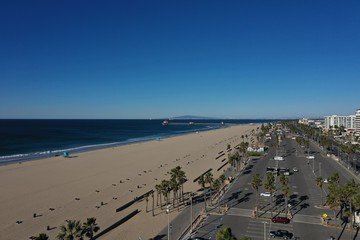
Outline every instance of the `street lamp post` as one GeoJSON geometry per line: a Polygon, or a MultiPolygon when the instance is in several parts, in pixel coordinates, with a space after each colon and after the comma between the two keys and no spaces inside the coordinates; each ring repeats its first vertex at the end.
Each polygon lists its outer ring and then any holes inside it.
{"type": "Polygon", "coordinates": [[[191,205],[190,214],[190,219],[191,221],[190,224],[191,222],[190,227],[190,236],[192,233],[192,229],[193,219],[192,204],[193,201],[192,196],[192,191],[190,194],[190,205],[191,203],[190,207],[191,205]]]}
{"type": "Polygon", "coordinates": [[[166,211],[168,215],[168,240],[170,240],[170,216],[169,218],[170,214],[170,205],[167,205],[166,210],[166,211]]]}

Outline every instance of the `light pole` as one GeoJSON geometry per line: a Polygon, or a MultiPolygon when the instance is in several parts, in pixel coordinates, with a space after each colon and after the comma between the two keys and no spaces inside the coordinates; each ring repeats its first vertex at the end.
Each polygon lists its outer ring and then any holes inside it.
{"type": "Polygon", "coordinates": [[[166,210],[166,211],[168,215],[168,240],[170,240],[170,216],[169,218],[170,214],[170,205],[167,205],[166,210]]]}
{"type": "Polygon", "coordinates": [[[193,219],[192,204],[193,199],[192,198],[192,191],[190,194],[190,202],[191,206],[190,213],[190,220],[191,220],[190,224],[191,222],[190,227],[190,236],[192,233],[192,229],[193,219]]]}

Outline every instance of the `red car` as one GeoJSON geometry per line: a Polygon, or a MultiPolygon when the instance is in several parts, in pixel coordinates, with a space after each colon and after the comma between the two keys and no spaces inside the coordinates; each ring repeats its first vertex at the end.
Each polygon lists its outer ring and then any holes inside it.
{"type": "Polygon", "coordinates": [[[290,223],[290,219],[286,217],[274,217],[270,220],[272,220],[272,222],[277,223],[282,223],[286,224],[290,223]]]}

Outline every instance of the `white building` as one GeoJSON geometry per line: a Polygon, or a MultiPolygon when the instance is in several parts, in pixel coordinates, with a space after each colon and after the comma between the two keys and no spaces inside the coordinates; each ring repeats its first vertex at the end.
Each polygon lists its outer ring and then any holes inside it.
{"type": "Polygon", "coordinates": [[[360,109],[358,109],[356,110],[355,119],[355,125],[354,123],[355,127],[355,131],[357,135],[358,133],[360,136],[360,109]]]}
{"type": "MultiPolygon", "coordinates": [[[[354,129],[355,127],[355,115],[343,116],[331,115],[333,116],[325,116],[324,127],[326,129],[332,128],[336,126],[338,127],[343,126],[347,129],[354,129]]],[[[360,110],[358,110],[359,112],[358,121],[359,119],[359,127],[360,125],[360,110]]]]}

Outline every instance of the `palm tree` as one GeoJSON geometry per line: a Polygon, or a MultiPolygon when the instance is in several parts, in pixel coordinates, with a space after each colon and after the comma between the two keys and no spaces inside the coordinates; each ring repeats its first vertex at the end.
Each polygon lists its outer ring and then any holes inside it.
{"type": "Polygon", "coordinates": [[[203,188],[205,188],[205,182],[204,175],[201,175],[199,178],[197,183],[203,188]]]}
{"type": "Polygon", "coordinates": [[[181,191],[180,194],[182,201],[184,200],[183,187],[184,184],[187,180],[185,172],[182,170],[180,166],[177,166],[177,167],[171,170],[172,178],[173,176],[181,187],[181,191]]]}
{"type": "Polygon", "coordinates": [[[280,183],[284,186],[285,185],[287,185],[289,180],[288,179],[285,175],[281,175],[279,179],[280,183]]]}
{"type": "Polygon", "coordinates": [[[221,174],[219,177],[220,182],[221,180],[222,186],[223,186],[225,182],[226,178],[224,174],[221,174]]]}
{"type": "Polygon", "coordinates": [[[157,192],[157,206],[159,205],[159,201],[158,201],[159,199],[159,195],[160,197],[160,205],[162,210],[162,196],[161,198],[162,194],[161,196],[162,189],[161,185],[157,184],[156,186],[155,184],[155,188],[157,192]]]}
{"type": "Polygon", "coordinates": [[[60,228],[60,232],[57,236],[56,238],[59,240],[82,240],[83,238],[82,229],[80,221],[74,220],[67,220],[65,225],[61,225],[60,228]]]}
{"type": "Polygon", "coordinates": [[[251,184],[253,189],[256,191],[256,199],[255,214],[255,218],[256,216],[258,205],[259,189],[262,185],[262,177],[258,173],[253,176],[251,184]]]}
{"type": "Polygon", "coordinates": [[[218,232],[217,232],[216,236],[216,240],[236,240],[236,237],[232,234],[231,229],[232,228],[226,227],[225,228],[221,230],[218,232]]]}
{"type": "Polygon", "coordinates": [[[321,202],[323,205],[323,188],[322,190],[324,180],[323,179],[321,176],[318,176],[316,179],[316,185],[320,188],[321,196],[321,202]]]}
{"type": "Polygon", "coordinates": [[[272,173],[267,173],[267,178],[263,180],[265,180],[264,187],[269,193],[270,191],[271,199],[271,206],[272,204],[271,213],[271,217],[273,217],[273,193],[274,193],[276,189],[275,184],[275,179],[272,173]]]}
{"type": "Polygon", "coordinates": [[[202,186],[204,199],[205,209],[205,213],[207,209],[206,208],[206,193],[205,189],[206,191],[205,186],[206,182],[204,176],[205,175],[201,175],[199,179],[198,180],[198,184],[202,186]]]}
{"type": "Polygon", "coordinates": [[[175,203],[177,199],[177,195],[179,188],[179,184],[174,176],[170,179],[170,187],[173,192],[173,206],[175,209],[175,203]]]}
{"type": "Polygon", "coordinates": [[[146,214],[148,211],[148,205],[150,193],[146,193],[144,197],[146,202],[146,214]]]}
{"type": "Polygon", "coordinates": [[[209,184],[210,194],[210,200],[211,202],[212,194],[212,185],[214,181],[213,174],[210,172],[209,172],[205,174],[205,183],[209,184]]]}
{"type": "MultiPolygon", "coordinates": [[[[247,149],[249,145],[249,143],[247,142],[243,142],[239,144],[241,145],[240,146],[239,150],[242,154],[241,155],[241,163],[244,163],[244,158],[247,151],[247,149]]],[[[242,167],[241,168],[242,170],[242,167]]]]}
{"type": "Polygon", "coordinates": [[[170,182],[167,180],[162,180],[161,185],[161,192],[163,195],[165,199],[166,197],[166,205],[169,205],[169,200],[170,200],[169,196],[170,190],[170,182]]]}
{"type": "Polygon", "coordinates": [[[83,234],[91,240],[93,239],[94,233],[98,232],[100,229],[96,222],[96,218],[87,218],[87,221],[83,223],[82,230],[82,234],[83,234]]]}
{"type": "Polygon", "coordinates": [[[154,206],[155,208],[154,203],[154,191],[151,191],[152,203],[152,216],[155,216],[154,211],[154,206]]]}
{"type": "Polygon", "coordinates": [[[288,214],[288,201],[290,193],[290,189],[288,185],[288,184],[284,185],[283,185],[281,189],[282,194],[284,195],[285,201],[285,207],[286,217],[288,214]]]}
{"type": "Polygon", "coordinates": [[[219,210],[220,213],[220,197],[221,193],[220,192],[222,187],[222,183],[220,179],[221,178],[218,178],[214,181],[213,186],[213,187],[218,194],[217,202],[219,210]]]}
{"type": "Polygon", "coordinates": [[[35,236],[34,240],[47,240],[50,238],[46,235],[48,234],[42,233],[40,233],[36,238],[35,236]]]}
{"type": "Polygon", "coordinates": [[[335,212],[339,205],[339,200],[337,196],[333,194],[328,194],[326,198],[326,203],[330,208],[331,209],[333,210],[334,216],[334,220],[335,218],[335,214],[336,216],[335,212]]]}

